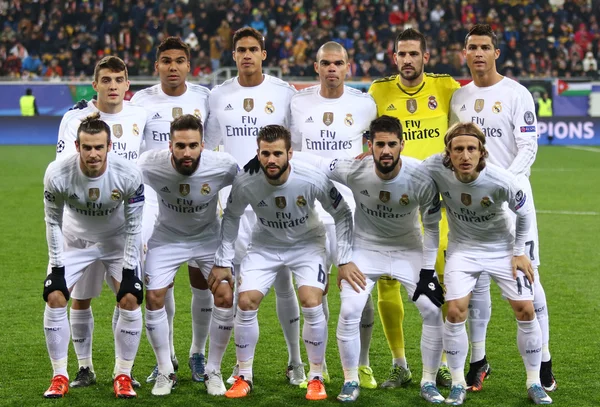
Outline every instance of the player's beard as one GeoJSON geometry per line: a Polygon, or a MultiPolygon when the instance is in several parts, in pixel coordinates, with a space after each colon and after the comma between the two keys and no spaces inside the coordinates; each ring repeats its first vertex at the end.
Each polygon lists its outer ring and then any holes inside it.
{"type": "Polygon", "coordinates": [[[281,167],[277,166],[278,169],[279,167],[279,171],[276,174],[272,175],[267,172],[267,168],[261,164],[260,165],[266,177],[272,180],[276,180],[280,178],[283,173],[288,169],[289,165],[289,161],[285,161],[287,162],[281,167]]]}
{"type": "Polygon", "coordinates": [[[176,169],[180,174],[188,176],[194,173],[199,165],[199,161],[200,157],[196,159],[190,158],[193,160],[192,165],[188,167],[184,166],[183,163],[184,160],[191,159],[186,157],[185,157],[181,159],[176,159],[178,158],[173,157],[174,164],[176,169]]]}
{"type": "Polygon", "coordinates": [[[391,165],[387,166],[382,165],[380,161],[383,158],[391,157],[393,159],[393,156],[389,155],[387,155],[383,157],[380,156],[380,158],[374,161],[377,168],[377,170],[383,174],[387,174],[391,172],[397,167],[400,160],[400,156],[396,157],[398,158],[394,160],[393,161],[391,165]]]}
{"type": "Polygon", "coordinates": [[[399,72],[402,78],[408,81],[412,81],[418,78],[423,72],[423,65],[422,65],[420,70],[419,71],[416,67],[412,67],[415,69],[410,73],[404,73],[401,69],[400,72],[399,72]]]}

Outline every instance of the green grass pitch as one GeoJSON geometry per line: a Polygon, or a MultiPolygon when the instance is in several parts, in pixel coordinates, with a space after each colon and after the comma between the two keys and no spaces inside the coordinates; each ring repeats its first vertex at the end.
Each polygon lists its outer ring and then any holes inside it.
{"type": "MultiPolygon", "coordinates": [[[[266,298],[259,313],[260,337],[255,360],[255,391],[246,399],[236,401],[208,396],[203,385],[191,382],[187,359],[191,336],[190,301],[191,296],[186,272],[178,274],[176,284],[175,346],[180,363],[179,385],[169,397],[158,399],[150,395],[151,386],[144,383],[137,400],[115,400],[111,381],[114,353],[111,321],[114,298],[107,289],[92,303],[95,317],[94,362],[99,383],[91,388],[72,389],[64,400],[44,400],[41,395],[46,389],[52,374],[42,330],[44,303],[41,295],[47,260],[47,253],[43,215],[43,176],[46,166],[54,157],[54,147],[4,146],[0,148],[0,189],[2,197],[0,223],[0,269],[3,292],[0,302],[0,406],[53,406],[158,405],[162,406],[207,405],[255,406],[334,405],[342,383],[342,374],[335,337],[340,300],[336,286],[330,289],[329,343],[327,357],[332,383],[327,387],[329,399],[322,402],[307,402],[303,391],[287,384],[284,374],[287,358],[285,343],[275,315],[273,294],[266,298]]],[[[541,147],[531,176],[538,213],[542,261],[541,274],[550,308],[551,350],[559,389],[552,396],[557,406],[600,406],[599,366],[600,362],[600,310],[598,269],[600,262],[600,148],[541,147]]],[[[501,299],[497,288],[493,287],[493,314],[488,333],[487,354],[493,370],[481,393],[468,396],[466,406],[531,406],[526,397],[524,368],[516,346],[516,323],[507,303],[501,299]]],[[[426,406],[426,402],[419,397],[420,361],[419,348],[420,324],[417,310],[404,296],[406,313],[405,330],[408,358],[415,379],[407,388],[394,390],[363,390],[356,406],[426,406]]],[[[371,351],[371,363],[378,381],[383,381],[392,361],[377,317],[371,351]]],[[[143,381],[154,365],[154,355],[144,334],[135,365],[136,376],[143,381]]],[[[228,375],[235,359],[234,348],[230,345],[224,359],[223,372],[228,375]]],[[[73,379],[77,368],[75,354],[70,346],[69,373],[73,379]]]]}

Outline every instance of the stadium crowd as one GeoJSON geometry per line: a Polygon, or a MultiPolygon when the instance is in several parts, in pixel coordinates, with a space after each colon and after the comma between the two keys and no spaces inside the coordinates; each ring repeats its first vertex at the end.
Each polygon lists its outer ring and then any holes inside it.
{"type": "Polygon", "coordinates": [[[191,0],[165,0],[149,3],[142,0],[37,0],[1,0],[0,7],[0,76],[31,78],[70,78],[92,75],[95,64],[105,55],[117,55],[125,61],[131,75],[153,75],[154,49],[166,36],[181,36],[192,49],[192,72],[194,76],[205,75],[221,67],[234,65],[230,52],[232,33],[246,24],[264,33],[267,45],[268,66],[281,68],[284,76],[314,77],[313,63],[319,44],[333,40],[345,46],[350,55],[351,77],[369,80],[396,72],[392,62],[394,36],[402,29],[414,27],[427,36],[431,57],[426,70],[435,73],[446,73],[456,76],[468,76],[462,51],[465,35],[475,22],[487,22],[495,29],[500,39],[501,54],[498,63],[500,73],[515,77],[559,77],[597,76],[597,61],[600,39],[600,7],[587,0],[545,0],[536,2],[513,0],[408,0],[401,2],[378,0],[240,0],[213,1],[191,0]]]}

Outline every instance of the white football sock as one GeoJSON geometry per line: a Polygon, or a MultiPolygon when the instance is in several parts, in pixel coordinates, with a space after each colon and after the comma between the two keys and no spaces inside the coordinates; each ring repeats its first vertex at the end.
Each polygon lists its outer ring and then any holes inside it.
{"type": "Polygon", "coordinates": [[[534,299],[533,303],[537,319],[541,328],[542,336],[542,362],[550,362],[551,356],[549,349],[549,318],[547,305],[545,291],[538,277],[534,282],[534,299]]]}
{"type": "Polygon", "coordinates": [[[276,311],[286,342],[288,350],[288,365],[297,365],[302,363],[300,351],[300,311],[290,272],[286,270],[277,274],[274,284],[276,299],[276,311]]]}
{"type": "Polygon", "coordinates": [[[213,371],[220,372],[223,357],[231,337],[234,323],[233,308],[221,308],[214,305],[212,313],[212,320],[210,326],[210,339],[208,357],[206,367],[206,372],[211,372],[213,371]]]}
{"type": "Polygon", "coordinates": [[[464,375],[464,368],[468,350],[468,337],[465,326],[465,321],[457,323],[451,323],[447,319],[444,326],[443,341],[443,348],[446,354],[448,364],[452,377],[452,385],[463,385],[466,389],[466,383],[464,375]]]}
{"type": "Polygon", "coordinates": [[[252,363],[255,352],[256,345],[259,337],[259,326],[257,318],[258,310],[248,311],[243,311],[238,307],[235,318],[234,336],[236,349],[236,354],[239,365],[239,375],[252,382],[253,371],[252,373],[252,363]]]}
{"type": "Polygon", "coordinates": [[[325,341],[327,326],[322,306],[320,305],[310,308],[302,307],[302,312],[304,316],[303,339],[305,343],[310,368],[309,371],[309,380],[315,377],[322,377],[322,367],[325,351],[325,341]]]}
{"type": "Polygon", "coordinates": [[[473,363],[480,361],[485,357],[486,353],[485,345],[487,329],[491,316],[491,312],[490,279],[489,275],[482,272],[473,290],[469,305],[469,315],[468,320],[469,334],[469,338],[471,342],[471,351],[470,362],[473,363]]]}
{"type": "Polygon", "coordinates": [[[442,313],[441,309],[434,305],[426,296],[421,295],[415,303],[423,319],[421,342],[421,350],[423,369],[423,374],[421,384],[422,386],[427,382],[436,382],[436,377],[441,361],[443,349],[443,330],[442,313]]]}
{"type": "Polygon", "coordinates": [[[119,319],[116,326],[115,337],[115,345],[118,350],[116,366],[116,375],[122,374],[131,375],[131,369],[139,347],[142,333],[142,312],[140,307],[133,311],[122,309],[120,310],[119,319]]]}
{"type": "Polygon", "coordinates": [[[541,350],[542,346],[542,335],[540,326],[536,317],[531,321],[518,321],[517,342],[518,348],[523,360],[526,369],[527,375],[526,387],[528,388],[533,384],[540,384],[540,368],[542,360],[541,350]]]}
{"type": "Polygon", "coordinates": [[[174,317],[176,309],[174,295],[174,287],[169,287],[165,295],[165,308],[167,317],[169,333],[168,337],[169,341],[170,357],[173,358],[175,357],[175,352],[173,336],[173,325],[174,317]]]}
{"type": "Polygon", "coordinates": [[[67,368],[68,346],[70,338],[70,328],[67,313],[67,307],[55,308],[50,308],[46,303],[44,314],[44,330],[48,352],[54,371],[53,376],[62,375],[68,378],[67,368]]]}
{"type": "Polygon", "coordinates": [[[89,309],[80,310],[70,308],[70,321],[72,340],[75,352],[78,360],[79,368],[88,368],[93,372],[94,370],[92,360],[92,345],[94,325],[94,319],[91,306],[89,309]]]}
{"type": "Polygon", "coordinates": [[[361,316],[360,327],[360,350],[359,365],[364,366],[370,366],[369,353],[374,321],[374,306],[371,295],[369,295],[361,316]]]}
{"type": "Polygon", "coordinates": [[[191,286],[192,296],[191,306],[192,324],[192,342],[189,355],[190,357],[195,353],[206,355],[206,343],[208,338],[210,325],[211,321],[214,301],[213,296],[210,290],[202,290],[192,287],[191,286]]]}
{"type": "Polygon", "coordinates": [[[167,320],[167,314],[165,308],[163,308],[153,311],[146,309],[146,333],[149,341],[155,353],[159,372],[165,374],[169,374],[174,372],[174,368],[171,359],[169,347],[169,328],[167,320]]]}

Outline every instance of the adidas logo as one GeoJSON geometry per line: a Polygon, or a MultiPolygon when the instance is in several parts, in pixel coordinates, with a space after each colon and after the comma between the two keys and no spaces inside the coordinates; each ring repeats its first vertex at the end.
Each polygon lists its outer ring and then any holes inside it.
{"type": "Polygon", "coordinates": [[[163,118],[162,117],[158,112],[152,117],[152,120],[159,119],[163,118]]]}
{"type": "Polygon", "coordinates": [[[233,110],[233,106],[232,108],[231,104],[228,104],[225,108],[224,110],[226,111],[230,111],[233,110]]]}
{"type": "Polygon", "coordinates": [[[269,206],[263,201],[265,200],[261,200],[258,204],[257,206],[260,207],[265,207],[269,206]]]}
{"type": "Polygon", "coordinates": [[[460,110],[461,111],[466,111],[466,106],[463,104],[460,110]]]}
{"type": "Polygon", "coordinates": [[[314,123],[313,119],[314,118],[310,117],[304,122],[307,123],[314,123]]]}
{"type": "Polygon", "coordinates": [[[79,200],[79,198],[77,194],[75,193],[74,193],[70,195],[69,198],[70,199],[75,200],[79,200]]]}
{"type": "Polygon", "coordinates": [[[394,105],[395,104],[390,104],[386,109],[386,111],[395,111],[396,109],[394,105]]]}
{"type": "Polygon", "coordinates": [[[167,193],[171,193],[171,192],[167,186],[164,187],[159,191],[167,193]]]}
{"type": "Polygon", "coordinates": [[[360,192],[361,194],[366,196],[369,197],[370,197],[370,193],[369,195],[368,190],[364,190],[360,192]]]}

